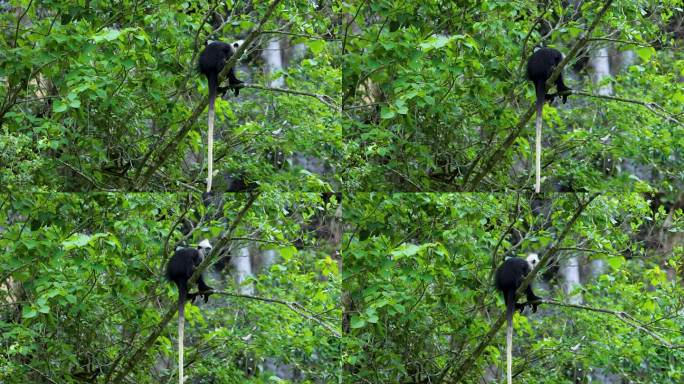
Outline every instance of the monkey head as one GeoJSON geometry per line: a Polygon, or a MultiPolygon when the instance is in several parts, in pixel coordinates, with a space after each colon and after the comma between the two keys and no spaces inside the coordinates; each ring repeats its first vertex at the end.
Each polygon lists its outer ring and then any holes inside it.
{"type": "Polygon", "coordinates": [[[198,245],[198,249],[205,252],[210,250],[213,248],[211,244],[208,239],[203,239],[198,245]]]}
{"type": "Polygon", "coordinates": [[[538,264],[539,260],[539,258],[538,254],[534,253],[529,253],[526,258],[526,260],[531,269],[535,269],[533,268],[538,264]]]}

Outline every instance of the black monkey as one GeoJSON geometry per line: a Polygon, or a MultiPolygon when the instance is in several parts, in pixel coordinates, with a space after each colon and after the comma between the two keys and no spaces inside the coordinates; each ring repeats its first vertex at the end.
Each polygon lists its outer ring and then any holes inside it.
{"type": "Polygon", "coordinates": [[[535,192],[540,193],[541,175],[540,176],[541,167],[541,141],[542,113],[543,105],[546,100],[552,101],[556,96],[560,96],[565,104],[567,100],[567,94],[561,94],[571,89],[564,84],[561,71],[555,82],[557,93],[552,95],[546,93],[546,82],[549,78],[558,64],[562,61],[563,57],[560,51],[550,48],[540,48],[531,55],[527,63],[527,78],[534,83],[536,94],[536,129],[535,162],[536,179],[535,182],[535,192]]]}
{"type": "Polygon", "coordinates": [[[199,71],[206,76],[208,81],[209,100],[208,111],[208,129],[207,133],[208,147],[208,159],[207,163],[208,167],[207,192],[211,192],[213,165],[213,135],[215,108],[215,102],[217,91],[224,95],[228,88],[233,88],[235,96],[239,96],[239,89],[243,82],[236,78],[234,67],[231,67],[228,72],[229,87],[218,87],[218,75],[223,69],[226,63],[234,53],[239,46],[238,43],[229,44],[219,41],[215,41],[208,44],[199,56],[199,71]]]}
{"type": "Polygon", "coordinates": [[[197,295],[203,295],[205,303],[208,301],[209,294],[207,291],[213,290],[204,281],[202,276],[200,275],[197,282],[198,286],[198,292],[193,294],[188,294],[188,281],[193,274],[197,266],[203,261],[206,252],[210,251],[212,247],[208,240],[204,239],[199,244],[197,249],[191,248],[184,248],[176,250],[173,256],[167,264],[166,275],[168,279],[176,284],[179,292],[178,309],[178,344],[179,356],[178,360],[179,378],[179,383],[183,384],[183,355],[184,333],[184,306],[187,299],[194,300],[197,295]]]}
{"type": "Polygon", "coordinates": [[[208,80],[210,103],[215,99],[217,92],[225,93],[229,88],[233,88],[235,96],[239,96],[239,86],[244,83],[235,76],[235,69],[231,68],[228,72],[229,87],[218,87],[218,75],[223,69],[226,63],[234,53],[239,46],[238,41],[230,44],[219,41],[215,41],[208,44],[199,56],[199,71],[206,76],[208,80]]]}
{"type": "MultiPolygon", "coordinates": [[[[534,266],[539,262],[538,255],[534,253],[530,253],[526,259],[515,257],[511,257],[506,259],[497,270],[495,276],[495,287],[502,292],[506,305],[507,327],[507,376],[508,384],[511,384],[512,380],[512,320],[515,309],[523,311],[525,304],[518,304],[516,301],[516,291],[534,266]]],[[[531,283],[526,289],[527,303],[534,302],[540,299],[533,293],[531,283]]],[[[534,313],[537,309],[537,304],[531,304],[534,313]]]]}

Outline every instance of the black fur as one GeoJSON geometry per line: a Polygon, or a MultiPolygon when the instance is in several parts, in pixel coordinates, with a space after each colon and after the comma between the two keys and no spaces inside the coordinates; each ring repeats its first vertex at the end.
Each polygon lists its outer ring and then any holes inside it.
{"type": "MultiPolygon", "coordinates": [[[[511,317],[515,309],[523,312],[525,305],[516,303],[515,294],[517,290],[526,276],[531,270],[528,262],[524,259],[517,257],[510,257],[502,263],[495,273],[495,285],[498,290],[502,292],[507,308],[507,315],[511,317]]],[[[526,295],[528,303],[541,299],[535,295],[531,284],[526,287],[526,295]]],[[[537,304],[531,304],[534,312],[537,310],[537,304]]]]}
{"type": "Polygon", "coordinates": [[[199,292],[194,294],[188,294],[188,281],[194,272],[195,268],[202,262],[203,258],[198,249],[190,248],[184,248],[176,251],[173,256],[169,261],[167,265],[166,275],[168,280],[172,281],[177,285],[179,292],[179,303],[180,309],[187,299],[194,300],[197,295],[203,295],[205,304],[208,300],[209,294],[205,292],[213,290],[205,282],[200,274],[197,284],[199,292]]]}
{"type": "Polygon", "coordinates": [[[562,73],[560,73],[555,82],[557,90],[557,94],[547,94],[545,89],[547,81],[553,72],[555,68],[563,59],[562,55],[558,50],[549,48],[540,48],[531,55],[527,63],[527,78],[535,84],[536,100],[535,105],[536,109],[535,132],[536,130],[535,146],[535,193],[541,192],[541,153],[542,115],[543,105],[546,100],[551,101],[557,96],[560,95],[564,104],[567,100],[567,94],[560,94],[570,90],[563,82],[562,73]]]}
{"type": "MultiPolygon", "coordinates": [[[[545,100],[552,101],[555,96],[566,91],[572,90],[564,84],[562,73],[560,73],[555,82],[558,94],[546,94],[545,86],[546,82],[553,72],[556,66],[562,61],[563,57],[560,51],[550,48],[540,48],[531,55],[527,63],[527,78],[534,83],[536,92],[538,111],[545,100]]],[[[564,104],[567,100],[567,94],[561,95],[564,104]]]]}
{"type": "MultiPolygon", "coordinates": [[[[525,259],[515,257],[507,258],[497,270],[495,276],[495,282],[496,288],[502,292],[506,305],[506,313],[507,323],[506,342],[507,384],[512,384],[512,358],[513,316],[515,308],[523,312],[525,305],[516,303],[516,292],[531,269],[530,263],[536,263],[538,260],[535,253],[528,255],[529,262],[525,259]]],[[[530,284],[526,289],[528,304],[539,299],[533,292],[530,284]]],[[[536,312],[537,304],[532,304],[534,313],[536,312]]]]}
{"type": "MultiPolygon", "coordinates": [[[[210,102],[212,104],[219,90],[223,95],[229,87],[218,87],[218,75],[223,69],[226,63],[235,51],[235,46],[233,45],[218,41],[216,41],[207,45],[205,49],[201,52],[199,59],[199,71],[206,76],[208,80],[210,102]]],[[[239,96],[239,86],[244,83],[236,77],[234,68],[231,68],[228,73],[229,84],[233,88],[235,96],[239,96]]]]}

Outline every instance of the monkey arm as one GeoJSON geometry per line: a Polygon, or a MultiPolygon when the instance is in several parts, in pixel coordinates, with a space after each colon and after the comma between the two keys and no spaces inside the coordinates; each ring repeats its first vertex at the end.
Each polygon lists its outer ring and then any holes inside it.
{"type": "Polygon", "coordinates": [[[530,306],[532,309],[532,313],[536,313],[538,305],[542,303],[543,303],[543,298],[535,296],[534,297],[530,299],[529,296],[526,302],[520,303],[516,303],[516,310],[520,310],[519,311],[521,314],[526,306],[530,306]]]}
{"type": "Polygon", "coordinates": [[[202,275],[200,275],[198,279],[198,291],[197,295],[202,295],[204,299],[204,302],[207,303],[210,295],[213,292],[213,288],[207,285],[204,280],[202,275]]]}
{"type": "Polygon", "coordinates": [[[550,93],[545,95],[545,101],[552,103],[555,99],[557,97],[561,97],[563,100],[564,105],[566,103],[568,95],[572,94],[572,89],[568,88],[565,88],[564,90],[556,92],[557,93],[550,93]]]}
{"type": "Polygon", "coordinates": [[[231,83],[230,82],[228,86],[222,87],[217,87],[217,94],[219,94],[224,97],[228,90],[233,90],[236,96],[239,94],[239,89],[243,88],[244,84],[244,82],[240,81],[240,82],[235,84],[231,83]]]}

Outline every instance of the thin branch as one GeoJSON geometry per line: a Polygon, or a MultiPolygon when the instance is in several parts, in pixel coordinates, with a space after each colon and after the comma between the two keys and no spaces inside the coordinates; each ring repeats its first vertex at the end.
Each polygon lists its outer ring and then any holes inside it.
{"type": "Polygon", "coordinates": [[[192,194],[188,194],[186,204],[181,214],[178,218],[172,225],[167,235],[164,240],[164,247],[163,245],[164,253],[164,263],[165,265],[169,254],[168,246],[171,237],[175,232],[176,228],[178,227],[190,210],[192,201],[192,194]]]}
{"type": "MultiPolygon", "coordinates": [[[[256,84],[242,84],[237,87],[242,88],[250,88],[268,91],[287,93],[290,94],[307,96],[315,98],[327,106],[337,111],[341,111],[341,107],[335,103],[332,97],[323,94],[319,94],[302,91],[288,89],[284,88],[272,87],[268,87],[256,84]]],[[[227,86],[231,89],[233,87],[227,86]]]]}
{"type": "Polygon", "coordinates": [[[637,46],[646,47],[653,47],[653,44],[645,43],[636,41],[617,39],[612,38],[594,37],[595,38],[590,38],[589,41],[605,41],[624,44],[637,46]]]}
{"type": "Polygon", "coordinates": [[[531,304],[536,304],[540,303],[566,307],[579,309],[596,312],[604,313],[612,315],[618,318],[618,319],[634,328],[643,332],[649,335],[660,342],[663,346],[672,349],[679,349],[684,348],[684,344],[680,344],[674,345],[667,341],[660,335],[648,329],[631,315],[623,311],[618,311],[575,304],[565,303],[550,299],[544,299],[528,303],[531,304]]]}
{"type": "Polygon", "coordinates": [[[491,255],[492,259],[492,267],[490,271],[489,278],[491,279],[493,274],[496,269],[496,264],[493,264],[498,261],[497,255],[500,247],[503,241],[512,230],[514,226],[518,223],[518,220],[522,212],[520,208],[520,193],[516,193],[516,206],[515,217],[511,219],[510,223],[506,229],[501,235],[495,246],[493,251],[491,255]]]}
{"type": "Polygon", "coordinates": [[[673,115],[664,108],[657,103],[619,97],[613,96],[593,94],[591,93],[580,91],[573,91],[569,92],[564,92],[559,94],[561,95],[566,93],[573,94],[602,99],[633,104],[642,106],[647,109],[652,113],[660,117],[670,121],[680,126],[684,127],[684,122],[680,121],[672,116],[673,115]]]}
{"type": "Polygon", "coordinates": [[[331,38],[323,36],[319,36],[297,33],[281,31],[262,31],[262,35],[269,34],[277,34],[297,37],[306,38],[310,40],[314,40],[335,41],[339,41],[342,39],[338,38],[331,38]]]}
{"type": "Polygon", "coordinates": [[[13,42],[12,47],[15,48],[17,47],[18,37],[22,19],[24,18],[30,9],[33,1],[34,0],[30,0],[29,3],[24,11],[18,18],[13,42]]]}
{"type": "Polygon", "coordinates": [[[233,220],[229,228],[222,234],[209,254],[205,256],[204,260],[195,269],[194,273],[188,281],[188,286],[195,284],[197,280],[208,266],[212,263],[214,258],[218,255],[222,253],[223,249],[227,247],[232,241],[232,236],[237,226],[242,220],[247,211],[249,210],[260,194],[260,190],[251,194],[240,211],[237,214],[233,220]]]}
{"type": "Polygon", "coordinates": [[[279,299],[268,298],[222,291],[216,291],[212,290],[207,292],[213,294],[225,295],[233,297],[242,298],[283,305],[299,315],[307,319],[317,323],[326,329],[337,338],[341,338],[341,334],[337,331],[329,324],[320,319],[319,320],[319,315],[295,301],[287,301],[279,299]]]}
{"type": "Polygon", "coordinates": [[[547,1],[544,8],[530,28],[523,41],[521,53],[521,60],[517,71],[521,71],[527,56],[527,43],[533,31],[535,30],[536,26],[540,24],[549,7],[551,3],[547,1]]]}
{"type": "Polygon", "coordinates": [[[80,176],[90,183],[92,186],[98,189],[104,189],[99,183],[78,169],[74,166],[57,158],[53,159],[58,162],[67,167],[80,176]]]}

